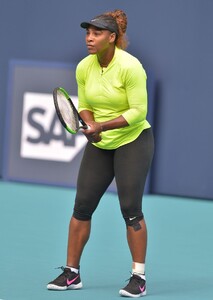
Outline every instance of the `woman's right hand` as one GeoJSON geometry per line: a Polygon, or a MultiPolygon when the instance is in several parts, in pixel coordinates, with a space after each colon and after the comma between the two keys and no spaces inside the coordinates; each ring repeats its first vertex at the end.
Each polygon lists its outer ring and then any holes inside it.
{"type": "Polygon", "coordinates": [[[84,135],[85,135],[89,142],[94,143],[100,142],[102,138],[101,135],[101,127],[100,123],[94,122],[96,121],[90,121],[92,122],[88,122],[88,129],[83,129],[82,131],[84,135]]]}

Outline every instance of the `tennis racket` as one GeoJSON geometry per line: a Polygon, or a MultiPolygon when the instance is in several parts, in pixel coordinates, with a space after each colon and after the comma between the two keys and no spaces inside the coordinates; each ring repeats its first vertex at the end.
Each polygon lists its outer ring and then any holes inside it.
{"type": "Polygon", "coordinates": [[[80,116],[69,95],[65,89],[61,87],[58,87],[54,89],[53,94],[53,98],[56,111],[56,112],[61,123],[67,131],[71,133],[72,134],[76,134],[81,128],[86,129],[88,128],[87,124],[84,121],[80,116]]]}

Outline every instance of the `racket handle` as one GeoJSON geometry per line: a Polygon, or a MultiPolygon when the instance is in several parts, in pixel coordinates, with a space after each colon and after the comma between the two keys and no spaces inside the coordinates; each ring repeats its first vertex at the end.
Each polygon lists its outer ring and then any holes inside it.
{"type": "Polygon", "coordinates": [[[84,125],[86,126],[82,126],[81,125],[80,130],[89,130],[90,128],[90,126],[88,125],[84,125]]]}

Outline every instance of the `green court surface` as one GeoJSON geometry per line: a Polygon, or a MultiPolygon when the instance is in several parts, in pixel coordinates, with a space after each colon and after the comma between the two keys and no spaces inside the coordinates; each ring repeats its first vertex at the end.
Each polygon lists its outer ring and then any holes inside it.
{"type": "MultiPolygon", "coordinates": [[[[63,188],[16,183],[0,182],[0,300],[66,300],[70,299],[79,300],[107,300],[122,299],[118,293],[119,289],[126,285],[126,280],[130,277],[131,265],[131,260],[125,236],[125,225],[120,214],[117,195],[109,193],[105,194],[93,218],[91,237],[85,249],[81,263],[81,275],[84,286],[82,290],[60,292],[48,291],[45,285],[57,276],[61,270],[54,269],[65,264],[68,227],[74,200],[75,190],[63,188]]],[[[147,260],[146,265],[147,287],[147,299],[171,300],[184,299],[213,299],[213,202],[165,196],[151,195],[145,195],[143,201],[143,208],[149,232],[147,260]]]]}

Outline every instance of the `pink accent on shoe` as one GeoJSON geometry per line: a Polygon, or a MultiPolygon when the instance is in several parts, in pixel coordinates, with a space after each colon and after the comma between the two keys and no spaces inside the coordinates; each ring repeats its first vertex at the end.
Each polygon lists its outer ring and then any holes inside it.
{"type": "Polygon", "coordinates": [[[145,289],[145,284],[141,289],[140,285],[139,288],[141,292],[142,293],[143,293],[145,289]]]}
{"type": "Polygon", "coordinates": [[[78,274],[74,279],[70,280],[67,279],[67,284],[68,286],[72,284],[79,276],[78,274]]]}

